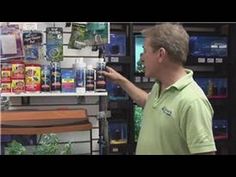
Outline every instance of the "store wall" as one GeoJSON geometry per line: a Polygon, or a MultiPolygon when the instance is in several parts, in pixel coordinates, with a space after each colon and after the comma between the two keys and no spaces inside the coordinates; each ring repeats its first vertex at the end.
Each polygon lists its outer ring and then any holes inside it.
{"type": "MultiPolygon", "coordinates": [[[[23,105],[21,98],[10,98],[11,104],[11,108],[9,108],[13,110],[20,109],[37,109],[41,110],[58,109],[69,109],[86,108],[88,112],[89,119],[93,126],[92,133],[92,143],[93,143],[92,147],[93,154],[98,154],[99,149],[98,140],[99,135],[98,123],[96,117],[99,111],[99,107],[98,103],[99,103],[98,97],[42,97],[31,97],[29,101],[29,105],[23,105]]],[[[68,45],[71,33],[71,27],[66,27],[66,22],[37,22],[37,30],[43,31],[43,37],[44,51],[46,51],[46,45],[45,47],[46,39],[46,34],[45,36],[46,27],[63,27],[63,52],[64,58],[61,64],[61,68],[72,68],[73,63],[74,63],[76,58],[80,57],[84,57],[84,61],[88,64],[92,64],[94,67],[96,63],[98,55],[98,51],[92,51],[92,47],[87,47],[80,50],[68,49],[68,45]]],[[[61,142],[66,142],[71,141],[75,142],[72,146],[72,154],[90,154],[90,131],[85,131],[83,132],[77,132],[59,133],[57,134],[61,142]]],[[[18,24],[23,28],[23,22],[21,23],[18,22],[14,24],[18,24]]],[[[45,60],[39,60],[38,63],[45,63],[45,60]]],[[[12,24],[14,23],[10,23],[8,24],[12,24]]]]}

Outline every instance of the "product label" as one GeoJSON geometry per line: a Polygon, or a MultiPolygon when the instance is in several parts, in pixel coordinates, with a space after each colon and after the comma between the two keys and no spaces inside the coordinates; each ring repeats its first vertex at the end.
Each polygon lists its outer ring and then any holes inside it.
{"type": "Polygon", "coordinates": [[[76,71],[76,87],[85,87],[85,70],[84,69],[80,69],[76,71]]]}

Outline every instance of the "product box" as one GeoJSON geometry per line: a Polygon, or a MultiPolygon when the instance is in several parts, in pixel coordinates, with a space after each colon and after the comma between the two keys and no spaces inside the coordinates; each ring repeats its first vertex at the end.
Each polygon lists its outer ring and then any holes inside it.
{"type": "Polygon", "coordinates": [[[62,92],[75,92],[75,71],[72,69],[61,69],[61,73],[62,87],[62,92]]]}

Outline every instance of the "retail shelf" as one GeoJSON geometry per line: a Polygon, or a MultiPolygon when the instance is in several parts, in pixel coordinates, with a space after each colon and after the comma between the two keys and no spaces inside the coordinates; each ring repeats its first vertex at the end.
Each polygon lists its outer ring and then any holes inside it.
{"type": "Polygon", "coordinates": [[[217,140],[228,140],[228,135],[217,135],[219,136],[214,136],[214,139],[217,140]]]}
{"type": "Polygon", "coordinates": [[[224,99],[228,98],[228,96],[206,96],[210,99],[224,99]]]}
{"type": "Polygon", "coordinates": [[[131,60],[129,56],[106,56],[105,58],[106,62],[113,63],[126,64],[131,62],[131,60]]]}
{"type": "Polygon", "coordinates": [[[106,92],[93,92],[77,93],[53,93],[49,92],[51,93],[18,93],[20,94],[14,93],[1,93],[1,98],[2,96],[9,97],[43,97],[47,96],[51,97],[52,95],[52,97],[59,96],[106,96],[109,94],[106,92]]]}
{"type": "Polygon", "coordinates": [[[92,125],[88,120],[87,109],[78,109],[76,110],[55,110],[33,111],[5,111],[1,113],[2,118],[1,121],[2,130],[0,134],[13,135],[28,135],[37,134],[48,133],[55,132],[53,133],[60,132],[79,131],[92,130],[92,125]]]}

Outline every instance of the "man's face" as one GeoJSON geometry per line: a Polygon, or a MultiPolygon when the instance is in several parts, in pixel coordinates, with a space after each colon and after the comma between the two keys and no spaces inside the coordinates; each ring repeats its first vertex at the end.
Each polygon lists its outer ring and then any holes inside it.
{"type": "Polygon", "coordinates": [[[148,77],[155,77],[157,68],[156,52],[153,52],[153,50],[150,45],[150,38],[145,38],[144,45],[144,52],[142,58],[142,59],[144,66],[145,76],[148,77]]]}

